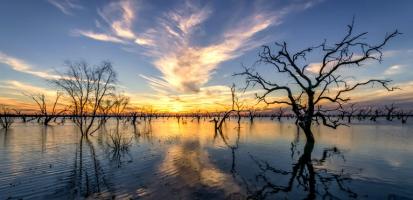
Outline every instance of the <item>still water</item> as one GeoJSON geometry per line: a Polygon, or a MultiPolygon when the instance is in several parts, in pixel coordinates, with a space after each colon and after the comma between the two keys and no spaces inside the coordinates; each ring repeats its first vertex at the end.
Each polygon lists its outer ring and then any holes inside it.
{"type": "Polygon", "coordinates": [[[301,199],[309,198],[326,199],[336,198],[343,199],[408,199],[413,197],[413,125],[402,125],[396,122],[357,122],[348,127],[341,127],[335,130],[321,126],[315,126],[313,131],[316,139],[314,146],[305,143],[305,137],[291,121],[284,120],[280,122],[267,119],[256,119],[253,124],[243,120],[238,128],[234,119],[226,123],[222,132],[215,133],[213,124],[207,120],[175,119],[154,119],[150,122],[141,122],[134,127],[128,122],[109,121],[101,130],[88,137],[81,137],[76,127],[70,123],[46,127],[33,123],[15,123],[9,131],[0,130],[0,199],[77,199],[81,198],[116,199],[301,199]],[[112,136],[118,136],[124,148],[120,149],[113,148],[112,136]]]}

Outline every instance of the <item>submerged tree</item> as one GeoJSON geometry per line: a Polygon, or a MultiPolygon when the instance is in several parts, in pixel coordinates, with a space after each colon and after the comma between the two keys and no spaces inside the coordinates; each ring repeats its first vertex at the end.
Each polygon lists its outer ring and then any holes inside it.
{"type": "Polygon", "coordinates": [[[119,117],[124,112],[128,105],[130,101],[130,98],[122,94],[118,94],[113,96],[113,106],[112,111],[115,116],[119,117]]]}
{"type": "Polygon", "coordinates": [[[240,115],[242,107],[242,105],[239,101],[239,99],[236,94],[235,91],[235,85],[234,83],[231,87],[231,92],[232,104],[231,109],[227,111],[222,113],[222,117],[220,112],[218,115],[214,117],[211,121],[214,122],[215,131],[222,131],[222,126],[226,119],[230,117],[233,112],[235,112],[237,113],[238,121],[238,125],[240,125],[240,121],[241,115],[240,115]]]}
{"type": "Polygon", "coordinates": [[[14,121],[14,117],[12,113],[11,109],[4,105],[0,105],[0,124],[2,129],[8,130],[10,128],[14,121]]]}
{"type": "Polygon", "coordinates": [[[103,101],[113,95],[115,91],[115,84],[117,81],[116,74],[110,62],[102,62],[102,64],[94,66],[90,66],[85,62],[67,62],[68,71],[61,75],[59,79],[52,81],[56,86],[64,91],[71,101],[71,109],[74,119],[75,124],[80,128],[82,135],[92,134],[98,130],[99,126],[94,126],[95,119],[103,101]]]}
{"type": "Polygon", "coordinates": [[[39,108],[40,112],[40,114],[43,118],[43,124],[45,125],[49,125],[50,121],[51,121],[59,115],[66,111],[66,109],[61,109],[59,112],[56,107],[60,98],[62,95],[62,93],[58,92],[56,93],[56,97],[53,104],[51,110],[49,107],[48,109],[46,97],[44,94],[37,94],[27,95],[36,103],[39,108]]]}
{"type": "Polygon", "coordinates": [[[294,53],[290,52],[286,42],[274,44],[278,47],[276,51],[272,50],[269,46],[264,46],[259,54],[259,63],[268,64],[278,73],[284,74],[290,78],[294,85],[282,84],[280,82],[268,80],[251,68],[247,68],[242,72],[234,75],[241,75],[246,77],[246,87],[253,87],[257,86],[265,92],[261,94],[256,94],[257,99],[268,104],[279,104],[289,106],[297,119],[298,124],[304,131],[308,142],[314,142],[314,137],[311,131],[312,122],[317,118],[321,119],[324,125],[334,128],[342,124],[336,119],[332,118],[330,114],[341,109],[343,105],[350,100],[349,93],[359,87],[371,84],[377,84],[392,92],[396,88],[388,86],[391,80],[373,79],[365,81],[351,82],[339,74],[339,70],[345,67],[354,66],[360,66],[369,61],[375,60],[381,62],[383,53],[382,50],[389,40],[400,34],[397,30],[385,36],[383,40],[377,44],[370,44],[364,41],[367,32],[356,34],[353,31],[354,22],[348,28],[347,32],[341,41],[330,45],[325,41],[320,45],[304,49],[294,53]],[[317,50],[321,51],[322,58],[320,62],[316,64],[306,63],[306,57],[310,53],[317,50]],[[277,92],[285,93],[288,99],[277,99],[269,96],[277,92]],[[325,103],[329,103],[329,106],[321,107],[325,103]],[[311,64],[312,70],[307,70],[311,64]]]}

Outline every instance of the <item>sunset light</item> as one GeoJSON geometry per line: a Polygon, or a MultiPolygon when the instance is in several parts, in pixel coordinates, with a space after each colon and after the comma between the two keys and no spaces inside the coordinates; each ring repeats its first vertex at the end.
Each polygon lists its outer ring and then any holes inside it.
{"type": "Polygon", "coordinates": [[[0,7],[0,199],[360,199],[411,199],[413,195],[413,142],[413,36],[413,0],[347,0],[137,0],[2,0],[0,7]]]}

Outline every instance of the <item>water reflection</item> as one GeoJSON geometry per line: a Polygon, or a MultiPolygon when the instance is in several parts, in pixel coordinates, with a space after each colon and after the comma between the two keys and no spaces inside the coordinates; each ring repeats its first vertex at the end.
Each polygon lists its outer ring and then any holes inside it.
{"type": "Polygon", "coordinates": [[[259,172],[255,176],[255,183],[250,183],[244,180],[248,194],[248,199],[270,199],[274,198],[273,195],[277,195],[279,193],[289,193],[293,190],[301,190],[303,194],[307,193],[303,199],[315,199],[317,194],[324,199],[339,199],[344,197],[335,191],[334,193],[330,192],[330,187],[337,187],[343,192],[347,193],[347,198],[356,198],[359,196],[347,185],[351,180],[351,174],[346,174],[343,170],[338,173],[322,168],[324,161],[333,155],[341,153],[335,148],[325,149],[321,159],[312,159],[312,154],[314,147],[314,143],[307,142],[304,147],[303,154],[299,157],[297,162],[292,165],[292,169],[288,171],[276,167],[271,165],[266,161],[260,160],[253,156],[251,158],[259,168],[259,172]],[[281,184],[273,180],[276,176],[288,176],[288,182],[281,184]],[[318,183],[321,186],[317,186],[318,183]]]}
{"type": "Polygon", "coordinates": [[[317,143],[307,143],[293,122],[286,121],[280,122],[263,119],[255,119],[253,125],[246,119],[238,125],[236,120],[227,121],[221,130],[215,132],[214,125],[207,120],[189,119],[161,118],[149,120],[138,120],[134,123],[123,119],[110,120],[93,136],[82,136],[68,120],[65,124],[45,127],[33,122],[19,123],[7,132],[0,129],[0,199],[15,198],[81,199],[85,198],[196,199],[298,199],[405,198],[413,195],[410,190],[413,186],[413,164],[409,160],[413,154],[412,137],[409,126],[400,127],[389,124],[362,124],[338,129],[334,132],[319,126],[314,131],[317,143]]]}
{"type": "Polygon", "coordinates": [[[97,158],[95,148],[90,140],[88,136],[80,136],[80,140],[77,147],[75,157],[74,168],[71,182],[71,194],[74,195],[72,198],[86,197],[92,194],[101,192],[107,185],[103,172],[98,159],[97,158]]]}
{"type": "Polygon", "coordinates": [[[122,160],[126,157],[127,159],[128,157],[127,162],[132,162],[132,158],[130,154],[129,153],[129,149],[132,143],[132,137],[131,137],[124,133],[124,131],[128,131],[126,127],[121,128],[119,120],[118,121],[117,119],[115,128],[108,134],[107,134],[109,138],[107,144],[107,145],[109,149],[108,153],[110,154],[110,161],[116,164],[117,164],[118,168],[122,166],[121,165],[124,161],[122,160]]]}
{"type": "Polygon", "coordinates": [[[236,129],[237,131],[235,132],[237,132],[235,140],[233,143],[234,144],[230,144],[228,140],[228,136],[225,135],[222,130],[217,130],[215,131],[214,140],[214,142],[219,135],[220,137],[224,143],[231,151],[232,158],[231,161],[231,168],[230,172],[234,175],[236,174],[236,150],[238,149],[239,145],[240,136],[241,128],[239,125],[236,129]]]}

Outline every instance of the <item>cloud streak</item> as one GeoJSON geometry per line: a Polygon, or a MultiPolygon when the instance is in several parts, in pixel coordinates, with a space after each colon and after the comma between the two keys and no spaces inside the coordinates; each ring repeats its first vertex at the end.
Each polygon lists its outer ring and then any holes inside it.
{"type": "Polygon", "coordinates": [[[0,63],[2,63],[9,66],[13,70],[29,74],[42,78],[49,79],[56,79],[60,77],[57,75],[51,74],[47,72],[34,70],[32,66],[24,61],[19,59],[0,52],[0,63]]]}
{"type": "Polygon", "coordinates": [[[132,29],[132,23],[135,17],[134,6],[132,1],[120,1],[118,2],[112,2],[101,10],[97,10],[99,14],[102,18],[110,27],[112,31],[116,36],[127,39],[132,39],[132,40],[136,38],[135,34],[132,29]]]}
{"type": "Polygon", "coordinates": [[[205,24],[213,15],[213,9],[208,6],[197,6],[188,1],[176,8],[167,11],[155,18],[154,22],[139,33],[133,32],[133,25],[137,18],[136,7],[131,1],[111,2],[98,12],[99,16],[107,23],[108,29],[103,33],[88,31],[76,30],[77,34],[96,40],[130,45],[135,44],[142,48],[142,54],[151,57],[153,65],[161,72],[161,76],[153,77],[145,75],[141,77],[147,80],[153,89],[162,93],[177,93],[198,92],[210,80],[212,75],[221,63],[233,59],[262,44],[265,40],[256,36],[258,33],[274,26],[281,24],[281,20],[286,14],[299,9],[307,9],[313,5],[313,1],[306,1],[295,4],[286,5],[277,11],[267,11],[261,8],[256,8],[240,21],[227,25],[215,41],[204,44],[198,44],[199,32],[207,33],[214,30],[203,29],[205,24]]]}
{"type": "Polygon", "coordinates": [[[73,0],[48,0],[49,3],[57,8],[62,12],[67,15],[73,15],[73,10],[77,10],[82,9],[84,8],[79,4],[78,4],[73,0]]]}
{"type": "Polygon", "coordinates": [[[150,40],[156,42],[150,56],[154,57],[154,65],[162,74],[163,76],[149,79],[152,88],[159,90],[166,90],[180,92],[199,92],[201,87],[207,83],[218,66],[223,62],[230,60],[259,45],[257,42],[252,40],[253,36],[257,33],[266,29],[270,26],[279,23],[278,16],[267,16],[260,14],[253,14],[245,19],[244,22],[227,28],[222,35],[220,40],[214,43],[202,46],[192,44],[193,34],[210,16],[212,11],[206,7],[204,8],[195,8],[192,6],[187,6],[179,10],[170,12],[165,19],[161,19],[159,25],[155,30],[156,34],[152,34],[150,40]]]}
{"type": "Polygon", "coordinates": [[[72,32],[76,35],[81,35],[89,38],[92,39],[100,41],[110,42],[119,43],[124,43],[126,42],[117,37],[102,33],[96,33],[92,31],[76,30],[75,30],[72,32]]]}
{"type": "Polygon", "coordinates": [[[384,71],[384,75],[392,75],[399,74],[403,72],[405,66],[403,65],[395,65],[391,66],[387,69],[384,71]]]}

